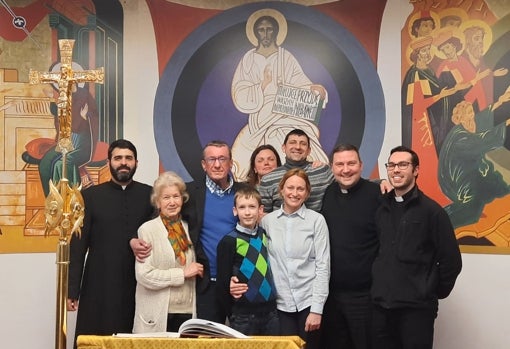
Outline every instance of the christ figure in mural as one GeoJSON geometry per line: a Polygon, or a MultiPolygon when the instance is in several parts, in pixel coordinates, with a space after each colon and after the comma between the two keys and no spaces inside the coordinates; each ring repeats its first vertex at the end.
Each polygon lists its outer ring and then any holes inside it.
{"type": "Polygon", "coordinates": [[[322,148],[319,139],[319,129],[316,121],[301,117],[275,111],[274,105],[278,97],[278,90],[285,86],[303,89],[320,98],[320,108],[324,108],[327,101],[327,91],[322,85],[313,83],[304,72],[296,58],[288,51],[280,46],[287,34],[287,23],[282,14],[272,9],[265,9],[254,12],[247,21],[246,30],[248,38],[255,47],[247,52],[240,61],[234,74],[231,93],[234,105],[239,111],[248,114],[248,124],[240,130],[234,142],[232,149],[234,163],[233,173],[238,180],[243,180],[248,170],[250,157],[253,150],[261,144],[271,144],[278,150],[282,159],[284,155],[281,149],[286,134],[296,128],[302,129],[310,138],[311,151],[310,156],[312,160],[328,163],[328,159],[322,148]]]}

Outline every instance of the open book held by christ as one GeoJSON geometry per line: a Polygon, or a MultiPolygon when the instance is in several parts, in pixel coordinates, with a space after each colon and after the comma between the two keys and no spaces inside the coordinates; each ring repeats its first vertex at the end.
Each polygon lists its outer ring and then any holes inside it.
{"type": "Polygon", "coordinates": [[[189,319],[182,324],[179,328],[179,333],[171,332],[163,332],[141,333],[134,334],[124,333],[117,334],[114,336],[121,337],[155,338],[161,338],[170,337],[177,338],[181,337],[186,338],[192,337],[225,338],[249,338],[249,337],[223,324],[202,319],[189,319]]]}
{"type": "Polygon", "coordinates": [[[324,102],[320,97],[320,95],[309,89],[296,87],[287,85],[279,85],[272,109],[272,112],[282,114],[307,120],[317,125],[319,124],[320,117],[324,102]]]}

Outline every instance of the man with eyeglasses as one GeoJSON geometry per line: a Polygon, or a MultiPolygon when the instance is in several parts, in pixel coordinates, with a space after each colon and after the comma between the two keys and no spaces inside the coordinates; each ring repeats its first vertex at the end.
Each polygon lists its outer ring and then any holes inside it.
{"type": "Polygon", "coordinates": [[[197,301],[196,305],[198,318],[224,323],[226,319],[226,315],[216,298],[216,255],[217,244],[224,236],[235,228],[237,220],[233,213],[235,191],[243,184],[234,181],[231,171],[233,164],[231,150],[228,144],[223,141],[216,140],[208,143],[204,148],[201,164],[206,176],[187,185],[190,199],[183,207],[183,218],[189,222],[190,237],[196,249],[197,261],[204,266],[204,273],[203,278],[197,278],[197,301]]]}
{"type": "Polygon", "coordinates": [[[419,171],[419,157],[411,148],[400,146],[391,150],[389,159],[386,165],[389,179],[394,189],[384,197],[381,205],[375,215],[380,247],[372,269],[372,281],[371,294],[374,305],[373,320],[373,349],[397,348],[406,349],[431,349],[433,345],[434,322],[438,312],[438,299],[446,298],[452,290],[462,267],[461,255],[452,225],[446,212],[442,207],[419,190],[416,181],[419,171]]]}

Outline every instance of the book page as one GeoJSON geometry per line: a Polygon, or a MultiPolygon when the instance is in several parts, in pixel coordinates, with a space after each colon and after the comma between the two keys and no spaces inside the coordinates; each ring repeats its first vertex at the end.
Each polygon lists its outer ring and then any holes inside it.
{"type": "Polygon", "coordinates": [[[154,332],[150,333],[135,333],[137,334],[129,333],[122,333],[114,334],[113,336],[117,337],[130,338],[179,338],[180,334],[176,332],[154,332]]]}
{"type": "Polygon", "coordinates": [[[217,323],[212,321],[201,319],[191,319],[186,321],[181,325],[179,329],[179,333],[183,336],[203,336],[220,337],[243,338],[249,338],[249,337],[223,324],[217,323]]]}

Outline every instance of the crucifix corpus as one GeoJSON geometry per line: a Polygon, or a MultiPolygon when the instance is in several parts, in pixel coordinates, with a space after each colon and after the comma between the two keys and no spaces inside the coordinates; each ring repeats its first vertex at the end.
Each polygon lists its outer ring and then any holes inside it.
{"type": "Polygon", "coordinates": [[[81,229],[83,222],[85,208],[81,191],[81,185],[70,187],[68,181],[66,171],[66,154],[74,149],[71,138],[72,106],[72,100],[73,86],[79,83],[86,82],[104,83],[104,68],[94,70],[72,71],[72,55],[74,40],[58,40],[61,60],[60,72],[40,72],[31,70],[29,76],[30,84],[49,83],[58,84],[58,97],[57,101],[58,113],[58,133],[56,151],[62,152],[62,178],[56,185],[50,180],[50,192],[45,202],[45,237],[54,232],[58,232],[59,238],[56,255],[57,273],[57,291],[55,349],[66,349],[67,318],[66,305],[68,293],[69,247],[70,236],[74,233],[81,237],[81,229]]]}
{"type": "Polygon", "coordinates": [[[57,151],[68,152],[74,149],[71,140],[71,122],[72,96],[73,86],[79,83],[86,82],[104,83],[104,68],[93,70],[73,71],[72,66],[72,53],[74,44],[74,40],[58,40],[59,45],[61,60],[60,72],[40,72],[31,70],[29,80],[31,84],[48,83],[53,83],[58,85],[58,91],[59,95],[57,100],[59,124],[57,151]]]}

